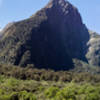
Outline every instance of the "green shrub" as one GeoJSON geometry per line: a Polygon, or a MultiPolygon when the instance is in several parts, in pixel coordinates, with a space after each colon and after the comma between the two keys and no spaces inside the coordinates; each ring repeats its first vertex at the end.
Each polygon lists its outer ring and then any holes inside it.
{"type": "Polygon", "coordinates": [[[54,100],[76,100],[76,92],[77,90],[75,85],[73,86],[72,84],[67,87],[59,91],[56,95],[56,99],[54,100]]]}
{"type": "Polygon", "coordinates": [[[48,98],[55,98],[56,95],[59,90],[59,88],[57,87],[52,87],[48,88],[45,92],[45,96],[48,98]]]}
{"type": "Polygon", "coordinates": [[[78,83],[70,82],[66,82],[58,81],[60,82],[52,81],[43,81],[27,80],[21,80],[14,78],[10,77],[0,76],[0,100],[100,100],[100,83],[90,83],[84,82],[78,83]]]}
{"type": "Polygon", "coordinates": [[[11,96],[9,95],[2,95],[0,98],[0,100],[11,100],[11,96]]]}
{"type": "Polygon", "coordinates": [[[27,91],[23,91],[19,93],[19,99],[22,100],[37,100],[35,96],[31,93],[25,92],[27,91]]]}
{"type": "Polygon", "coordinates": [[[87,94],[85,100],[100,100],[100,93],[93,92],[95,93],[91,93],[87,94]]]}

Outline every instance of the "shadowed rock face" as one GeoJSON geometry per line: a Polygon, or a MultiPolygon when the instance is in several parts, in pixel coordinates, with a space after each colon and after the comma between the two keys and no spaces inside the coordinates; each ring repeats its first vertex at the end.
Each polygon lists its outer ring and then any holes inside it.
{"type": "Polygon", "coordinates": [[[74,58],[79,59],[85,61],[87,61],[85,55],[87,51],[87,47],[86,44],[89,39],[89,34],[87,29],[83,23],[79,13],[77,9],[67,1],[61,0],[50,0],[50,2],[42,9],[28,19],[18,22],[14,23],[11,27],[7,28],[0,42],[0,62],[3,63],[8,63],[16,65],[26,66],[28,64],[33,64],[38,67],[41,68],[50,68],[58,70],[61,69],[69,69],[73,67],[73,63],[72,59],[74,58]]]}

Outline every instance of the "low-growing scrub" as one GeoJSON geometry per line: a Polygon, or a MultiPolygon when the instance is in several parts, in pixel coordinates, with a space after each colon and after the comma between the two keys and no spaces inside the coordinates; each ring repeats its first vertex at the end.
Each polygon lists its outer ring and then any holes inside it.
{"type": "Polygon", "coordinates": [[[0,100],[100,100],[100,75],[96,75],[84,72],[76,73],[72,71],[55,71],[51,70],[41,69],[34,68],[29,66],[30,67],[23,68],[15,66],[9,65],[0,65],[0,100]]]}
{"type": "Polygon", "coordinates": [[[29,66],[24,68],[12,65],[0,65],[0,75],[2,75],[14,77],[18,79],[27,80],[25,79],[40,81],[44,80],[45,81],[56,81],[69,82],[73,81],[75,82],[79,82],[77,83],[82,82],[92,82],[96,83],[94,82],[99,83],[100,81],[100,75],[98,74],[99,75],[95,74],[91,74],[87,72],[82,72],[78,73],[71,71],[56,71],[48,69],[49,70],[45,69],[38,69],[34,67],[34,69],[31,65],[29,66]]]}
{"type": "Polygon", "coordinates": [[[64,82],[58,81],[60,82],[50,81],[43,81],[27,80],[23,80],[10,77],[0,75],[0,100],[100,100],[100,83],[96,83],[94,84],[85,82],[81,83],[76,83],[72,81],[73,82],[64,82]]]}

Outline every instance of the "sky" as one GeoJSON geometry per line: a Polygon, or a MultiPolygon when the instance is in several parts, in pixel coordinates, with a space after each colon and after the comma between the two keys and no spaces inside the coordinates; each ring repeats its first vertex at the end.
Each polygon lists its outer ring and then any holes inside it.
{"type": "MultiPolygon", "coordinates": [[[[48,2],[50,0],[0,0],[0,28],[3,28],[7,23],[17,21],[28,18],[29,17],[33,14],[38,10],[45,6],[48,2]]],[[[100,0],[69,0],[69,2],[70,2],[75,6],[77,7],[82,17],[84,24],[86,24],[87,27],[91,30],[96,31],[94,32],[100,33],[100,0]]]]}

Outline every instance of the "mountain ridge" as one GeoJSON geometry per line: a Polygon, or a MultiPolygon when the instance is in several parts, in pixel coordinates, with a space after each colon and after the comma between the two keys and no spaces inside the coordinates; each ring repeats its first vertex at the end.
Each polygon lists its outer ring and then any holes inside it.
{"type": "Polygon", "coordinates": [[[18,65],[25,67],[29,64],[32,64],[39,68],[49,68],[57,70],[67,69],[71,69],[75,66],[74,65],[73,59],[78,59],[88,63],[90,58],[88,56],[89,47],[87,43],[91,39],[90,34],[85,24],[83,24],[81,16],[78,11],[76,7],[75,7],[67,1],[63,0],[50,0],[50,2],[43,8],[34,14],[29,18],[15,23],[5,30],[4,34],[1,40],[0,41],[0,63],[4,63],[18,65]]]}

